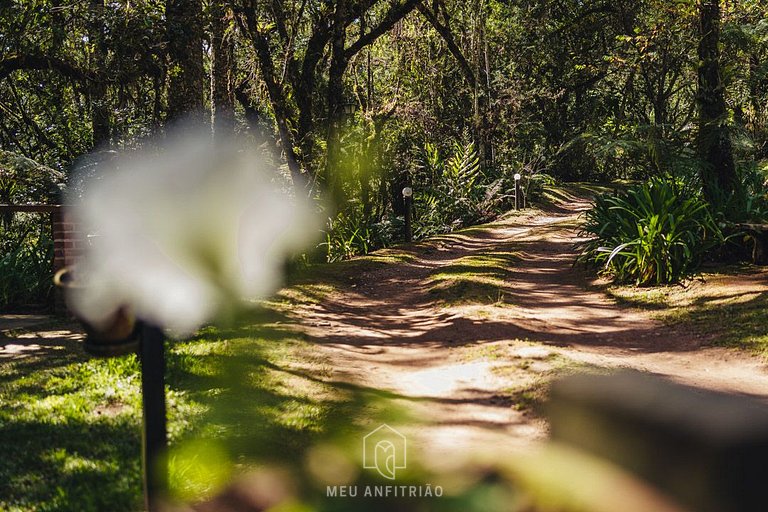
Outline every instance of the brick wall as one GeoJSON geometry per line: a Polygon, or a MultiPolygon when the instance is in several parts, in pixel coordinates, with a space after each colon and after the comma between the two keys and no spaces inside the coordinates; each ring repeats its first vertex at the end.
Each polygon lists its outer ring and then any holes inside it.
{"type": "Polygon", "coordinates": [[[68,213],[63,208],[59,208],[52,213],[52,219],[54,247],[54,255],[53,268],[55,272],[65,267],[75,264],[82,255],[86,243],[84,235],[68,213]]]}

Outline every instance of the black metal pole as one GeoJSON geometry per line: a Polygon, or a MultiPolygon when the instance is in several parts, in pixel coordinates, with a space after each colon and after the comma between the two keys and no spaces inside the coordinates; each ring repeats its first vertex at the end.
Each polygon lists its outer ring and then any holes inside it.
{"type": "Polygon", "coordinates": [[[405,209],[405,234],[406,242],[412,242],[412,197],[409,195],[404,197],[405,209]]]}
{"type": "Polygon", "coordinates": [[[141,331],[140,355],[142,379],[143,421],[143,467],[146,511],[153,512],[160,510],[161,501],[168,487],[168,473],[166,456],[167,442],[166,411],[164,380],[165,367],[164,338],[162,330],[156,327],[144,324],[141,331]]]}

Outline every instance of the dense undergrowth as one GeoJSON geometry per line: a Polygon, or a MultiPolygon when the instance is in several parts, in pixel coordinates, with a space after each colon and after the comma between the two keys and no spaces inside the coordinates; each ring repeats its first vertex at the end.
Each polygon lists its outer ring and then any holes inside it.
{"type": "Polygon", "coordinates": [[[599,270],[619,283],[632,283],[638,286],[676,283],[696,273],[704,261],[731,261],[735,259],[745,259],[752,254],[758,241],[753,233],[744,229],[744,222],[765,223],[768,219],[768,195],[764,187],[765,175],[755,168],[741,169],[738,186],[728,198],[721,198],[717,209],[702,196],[701,187],[696,181],[669,177],[653,178],[645,182],[633,185],[622,191],[598,195],[592,208],[587,212],[581,233],[589,239],[580,245],[581,252],[578,261],[599,270]]]}
{"type": "MultiPolygon", "coordinates": [[[[483,170],[474,144],[455,142],[447,156],[432,144],[426,144],[418,159],[417,167],[406,184],[413,188],[413,238],[417,240],[489,221],[515,206],[515,174],[520,176],[519,206],[539,200],[546,186],[554,186],[554,178],[536,169],[522,164],[483,170]]],[[[353,201],[329,219],[322,248],[322,258],[330,262],[346,259],[403,241],[405,236],[405,212],[394,207],[382,214],[366,213],[366,208],[360,201],[353,201]]]]}
{"type": "MultiPolygon", "coordinates": [[[[53,247],[50,217],[45,214],[23,213],[5,211],[0,216],[0,309],[39,307],[46,304],[51,296],[53,247]]],[[[0,204],[24,204],[53,202],[65,180],[64,173],[42,165],[30,159],[0,149],[0,204]]]]}

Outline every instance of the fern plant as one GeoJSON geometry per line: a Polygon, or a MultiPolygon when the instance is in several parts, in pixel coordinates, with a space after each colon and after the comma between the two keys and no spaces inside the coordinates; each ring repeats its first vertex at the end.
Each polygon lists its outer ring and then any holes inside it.
{"type": "Polygon", "coordinates": [[[340,212],[334,217],[328,219],[328,226],[326,232],[326,240],[321,244],[326,252],[326,261],[333,262],[348,259],[354,256],[367,253],[372,249],[371,231],[368,223],[362,216],[359,208],[351,208],[340,212]]]}
{"type": "Polygon", "coordinates": [[[425,184],[416,188],[415,202],[416,218],[414,228],[417,238],[445,232],[491,218],[495,208],[499,202],[497,197],[488,197],[503,194],[502,188],[489,183],[481,168],[480,160],[473,143],[454,142],[450,156],[446,159],[442,158],[438,149],[432,144],[425,144],[419,179],[425,184]]]}
{"type": "Polygon", "coordinates": [[[483,177],[480,167],[480,162],[473,143],[469,143],[465,145],[455,142],[453,155],[447,160],[444,171],[442,184],[446,191],[466,202],[471,202],[472,199],[478,197],[478,193],[480,189],[479,185],[483,177]]]}

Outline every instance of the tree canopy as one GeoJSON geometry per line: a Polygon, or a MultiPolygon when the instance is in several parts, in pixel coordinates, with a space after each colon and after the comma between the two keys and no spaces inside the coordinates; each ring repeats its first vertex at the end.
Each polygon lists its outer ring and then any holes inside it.
{"type": "MultiPolygon", "coordinates": [[[[64,172],[82,155],[94,149],[135,147],[148,135],[180,119],[210,125],[217,135],[237,134],[273,149],[301,191],[329,190],[339,209],[371,229],[404,209],[399,190],[410,183],[423,192],[443,181],[442,163],[470,143],[482,174],[477,185],[501,187],[509,173],[543,174],[566,180],[636,178],[666,175],[696,177],[711,203],[717,191],[733,193],[737,167],[763,165],[768,155],[768,25],[765,0],[735,2],[636,0],[609,1],[447,0],[129,0],[109,1],[32,0],[3,2],[0,23],[0,147],[64,172]]],[[[429,212],[432,195],[416,195],[422,214],[429,212]]]]}

